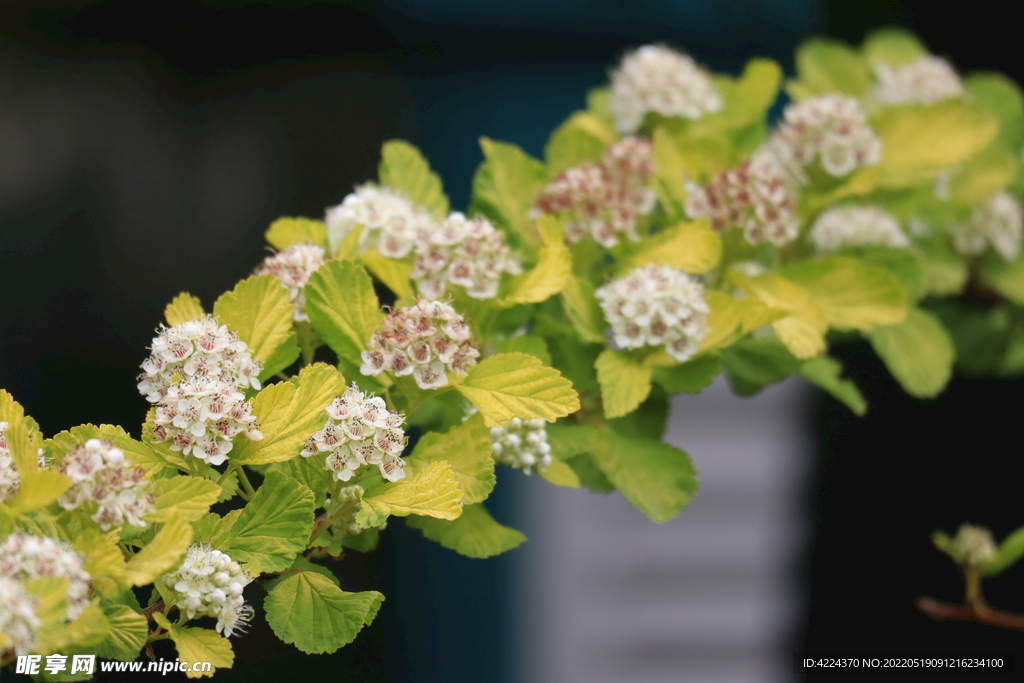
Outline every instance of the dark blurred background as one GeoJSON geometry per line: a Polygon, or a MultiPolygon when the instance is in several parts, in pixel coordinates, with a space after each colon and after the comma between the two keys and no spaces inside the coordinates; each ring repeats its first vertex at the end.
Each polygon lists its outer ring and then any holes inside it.
{"type": "MultiPolygon", "coordinates": [[[[1000,20],[1003,5],[985,1],[948,12],[926,2],[779,0],[672,1],[580,0],[390,0],[383,2],[77,2],[5,0],[0,6],[0,382],[51,433],[88,421],[139,425],[147,407],[134,390],[134,378],[167,301],[185,288],[208,304],[250,271],[265,253],[261,232],[280,215],[320,216],[359,183],[375,177],[380,142],[399,136],[419,145],[443,178],[455,208],[465,208],[481,135],[512,141],[539,157],[547,134],[599,85],[625,49],[660,40],[686,50],[714,70],[737,72],[749,56],[773,56],[791,73],[793,48],[808,35],[824,34],[858,42],[869,28],[897,23],[918,32],[931,48],[964,69],[998,69],[1022,80],[1017,21],[1000,20]]],[[[954,569],[927,542],[935,526],[952,531],[964,519],[991,525],[1000,536],[1024,520],[1020,504],[1021,461],[1015,444],[1019,382],[959,379],[934,403],[907,399],[861,345],[838,351],[871,400],[872,414],[859,422],[824,398],[807,417],[820,432],[818,470],[805,504],[813,523],[813,547],[798,573],[809,605],[802,629],[792,635],[792,651],[1016,651],[1022,669],[1021,635],[970,624],[934,624],[915,611],[912,599],[921,592],[956,600],[959,589],[954,569]]],[[[395,521],[377,553],[349,558],[340,570],[346,590],[377,588],[389,596],[377,620],[353,645],[332,656],[296,657],[261,624],[240,641],[236,669],[217,678],[253,682],[306,673],[360,681],[508,681],[514,656],[508,584],[517,578],[514,554],[484,562],[463,559],[427,543],[395,521]]],[[[992,602],[1024,611],[1019,568],[992,585],[992,602]]],[[[495,497],[495,515],[504,522],[515,519],[516,481],[508,476],[495,497]]]]}

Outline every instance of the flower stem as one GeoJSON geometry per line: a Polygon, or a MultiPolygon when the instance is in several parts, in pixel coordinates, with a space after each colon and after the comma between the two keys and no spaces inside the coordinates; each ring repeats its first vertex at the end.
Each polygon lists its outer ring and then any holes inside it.
{"type": "Polygon", "coordinates": [[[244,491],[242,495],[245,500],[250,501],[255,494],[255,490],[244,471],[245,468],[239,467],[237,471],[239,476],[239,479],[244,491]]]}

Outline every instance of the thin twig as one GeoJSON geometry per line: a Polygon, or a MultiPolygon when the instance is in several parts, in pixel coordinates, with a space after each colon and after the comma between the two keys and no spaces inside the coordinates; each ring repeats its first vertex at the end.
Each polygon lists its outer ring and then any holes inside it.
{"type": "Polygon", "coordinates": [[[961,621],[970,621],[1015,630],[1024,630],[1024,615],[1004,611],[985,606],[973,606],[943,602],[927,596],[921,596],[916,601],[916,606],[929,617],[938,621],[956,620],[961,621]]]}

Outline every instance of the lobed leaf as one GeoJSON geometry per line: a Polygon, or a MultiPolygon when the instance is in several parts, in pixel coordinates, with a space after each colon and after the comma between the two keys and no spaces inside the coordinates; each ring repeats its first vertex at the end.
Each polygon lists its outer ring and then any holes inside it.
{"type": "Polygon", "coordinates": [[[220,322],[226,325],[247,344],[254,359],[265,364],[260,376],[261,381],[275,375],[298,359],[300,352],[293,326],[294,307],[289,297],[288,291],[277,277],[269,275],[251,277],[242,281],[231,291],[220,296],[214,304],[213,312],[220,322]]]}
{"type": "Polygon", "coordinates": [[[651,390],[652,371],[650,367],[642,365],[626,352],[608,349],[599,355],[595,364],[595,368],[600,386],[603,406],[605,416],[609,418],[621,417],[635,410],[647,398],[651,390]]]}
{"type": "Polygon", "coordinates": [[[420,439],[413,451],[406,459],[407,464],[414,464],[413,471],[418,471],[421,465],[437,462],[447,462],[464,497],[465,503],[477,503],[486,499],[493,490],[495,483],[495,467],[489,430],[484,424],[482,416],[477,414],[446,433],[429,432],[420,439]]]}
{"type": "Polygon", "coordinates": [[[439,217],[447,216],[449,209],[449,202],[444,193],[440,177],[430,169],[429,164],[418,149],[407,142],[400,140],[389,140],[382,145],[382,157],[378,172],[380,183],[406,195],[412,202],[439,217]]]}
{"type": "Polygon", "coordinates": [[[340,357],[357,366],[361,364],[361,352],[367,348],[370,338],[382,317],[378,300],[370,277],[362,267],[350,261],[331,260],[325,263],[314,273],[305,289],[306,309],[313,327],[326,344],[340,357]]]}
{"type": "Polygon", "coordinates": [[[889,370],[908,394],[920,398],[933,398],[941,392],[951,378],[955,353],[952,338],[935,315],[918,308],[911,308],[905,320],[897,325],[877,327],[867,335],[875,351],[884,362],[889,370]]]}
{"type": "Polygon", "coordinates": [[[212,677],[217,669],[233,667],[234,655],[230,641],[213,630],[194,627],[184,627],[173,624],[161,612],[154,612],[152,617],[161,627],[165,629],[176,647],[180,660],[191,665],[200,662],[208,662],[212,664],[210,672],[198,671],[192,668],[184,675],[189,678],[212,677]]]}
{"type": "Polygon", "coordinates": [[[274,573],[288,568],[294,560],[296,553],[305,550],[314,521],[314,497],[312,492],[301,483],[279,472],[270,471],[266,475],[264,481],[254,496],[241,511],[231,528],[231,536],[227,543],[227,553],[236,561],[248,563],[247,570],[254,576],[260,573],[274,573]]]}
{"type": "Polygon", "coordinates": [[[488,427],[505,427],[513,418],[554,420],[579,410],[579,401],[571,383],[554,368],[543,366],[538,358],[519,353],[508,353],[493,356],[484,360],[470,370],[464,382],[455,387],[481,412],[488,427]]]}
{"type": "Polygon", "coordinates": [[[265,233],[265,238],[267,242],[277,249],[282,251],[299,244],[312,244],[327,249],[327,229],[323,222],[316,220],[300,217],[281,217],[274,221],[265,233]]]}
{"type": "Polygon", "coordinates": [[[482,559],[494,556],[515,548],[526,541],[526,537],[520,532],[495,521],[482,503],[465,506],[462,516],[450,521],[423,517],[410,518],[406,521],[407,525],[421,530],[424,536],[446,548],[468,557],[482,559]]]}
{"type": "Polygon", "coordinates": [[[200,300],[196,297],[186,292],[181,292],[165,307],[164,316],[168,325],[174,327],[199,318],[205,315],[200,300]]]}

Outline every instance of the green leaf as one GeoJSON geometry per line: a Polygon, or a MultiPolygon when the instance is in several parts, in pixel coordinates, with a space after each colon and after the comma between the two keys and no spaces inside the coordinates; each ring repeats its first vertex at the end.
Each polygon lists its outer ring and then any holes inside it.
{"type": "Polygon", "coordinates": [[[812,358],[820,354],[826,347],[825,336],[828,326],[824,313],[820,307],[812,301],[810,293],[798,285],[774,273],[769,273],[754,277],[748,277],[733,269],[728,275],[736,286],[760,299],[771,308],[785,310],[789,314],[771,324],[779,339],[795,357],[802,359],[812,358]]]}
{"type": "MultiPolygon", "coordinates": [[[[935,296],[947,296],[960,293],[967,283],[968,269],[964,259],[944,246],[927,248],[920,253],[921,263],[924,272],[926,293],[935,296]]],[[[984,270],[981,277],[984,279],[984,270]]]]}
{"type": "Polygon", "coordinates": [[[979,275],[982,282],[1018,305],[1024,305],[1024,255],[1017,258],[1014,262],[1008,263],[1000,258],[988,258],[984,259],[979,270],[979,275]]]}
{"type": "Polygon", "coordinates": [[[553,132],[545,147],[545,156],[549,171],[554,176],[567,169],[579,166],[584,163],[599,161],[605,149],[605,143],[591,132],[574,124],[572,117],[553,132]]]}
{"type": "Polygon", "coordinates": [[[386,257],[375,250],[368,250],[361,255],[361,260],[370,272],[399,298],[411,297],[414,293],[410,278],[412,271],[412,264],[406,260],[399,260],[386,257]]]}
{"type": "Polygon", "coordinates": [[[604,331],[606,327],[603,314],[595,295],[595,288],[587,281],[573,276],[567,282],[561,293],[561,299],[567,317],[572,325],[584,340],[597,343],[605,343],[604,331]]]}
{"type": "Polygon", "coordinates": [[[852,256],[870,264],[882,267],[899,280],[907,295],[909,301],[918,301],[925,295],[927,287],[926,276],[922,259],[918,254],[906,249],[889,248],[876,246],[844,249],[842,254],[852,256]]]}
{"type": "Polygon", "coordinates": [[[705,300],[710,309],[707,321],[709,330],[699,346],[701,352],[731,345],[738,338],[787,316],[787,311],[769,306],[756,297],[745,297],[735,298],[719,290],[711,290],[706,293],[705,300]]]}
{"type": "Polygon", "coordinates": [[[495,483],[495,467],[489,430],[484,424],[482,416],[477,414],[446,433],[429,432],[420,439],[412,453],[406,459],[406,463],[424,464],[446,461],[450,466],[466,503],[476,503],[485,500],[493,490],[495,483]]]}
{"type": "Polygon", "coordinates": [[[497,213],[498,222],[511,231],[521,244],[532,249],[539,246],[539,237],[533,228],[533,222],[529,215],[538,196],[548,182],[548,176],[544,165],[526,154],[521,148],[513,144],[494,141],[483,136],[479,141],[487,163],[487,178],[481,178],[480,186],[474,178],[474,195],[479,191],[485,200],[497,213]]]}
{"type": "Polygon", "coordinates": [[[455,387],[481,412],[488,427],[503,427],[508,425],[512,418],[553,420],[570,414],[579,409],[579,400],[570,382],[555,369],[542,365],[538,358],[519,353],[508,353],[490,357],[472,368],[463,383],[455,387]]]}
{"type": "Polygon", "coordinates": [[[190,524],[182,519],[172,518],[163,525],[151,542],[144,547],[125,564],[124,573],[125,581],[134,586],[139,586],[151,583],[160,575],[177,566],[191,542],[193,534],[190,524]]]}
{"type": "Polygon", "coordinates": [[[716,129],[740,129],[761,123],[777,98],[782,78],[782,70],[778,63],[770,59],[756,58],[748,61],[738,80],[719,83],[724,102],[722,110],[695,122],[694,134],[705,132],[710,133],[716,129]]]}
{"type": "Polygon", "coordinates": [[[174,327],[199,318],[205,315],[200,300],[186,292],[180,292],[165,308],[164,315],[168,325],[174,327]]]}
{"type": "Polygon", "coordinates": [[[210,507],[216,502],[222,490],[216,483],[207,479],[193,476],[174,476],[174,477],[156,480],[153,484],[153,492],[156,496],[155,511],[146,517],[147,521],[165,522],[174,517],[190,522],[197,520],[209,511],[210,507]]]}
{"type": "Polygon", "coordinates": [[[580,478],[573,468],[561,460],[553,460],[550,464],[538,470],[539,476],[554,485],[562,487],[573,488],[581,488],[581,482],[580,478]]]}
{"type": "Polygon", "coordinates": [[[906,293],[897,279],[884,269],[852,258],[836,256],[795,263],[782,269],[781,275],[803,287],[810,293],[812,299],[822,310],[830,325],[857,329],[867,331],[876,326],[897,324],[905,318],[907,309],[906,293]]]}
{"type": "Polygon", "coordinates": [[[551,355],[546,342],[543,338],[537,336],[527,335],[523,335],[498,341],[496,346],[498,354],[518,352],[536,357],[545,365],[552,365],[551,355]]]}
{"type": "Polygon", "coordinates": [[[1017,562],[1024,556],[1024,526],[1013,532],[1003,540],[999,547],[997,556],[982,565],[983,574],[989,578],[998,575],[1017,562]]]}
{"type": "Polygon", "coordinates": [[[283,217],[273,221],[265,234],[266,241],[278,250],[285,250],[292,246],[300,244],[312,244],[327,249],[327,228],[321,221],[300,217],[283,217]]]}
{"type": "Polygon", "coordinates": [[[22,478],[26,473],[36,471],[38,467],[38,449],[41,444],[41,436],[33,420],[25,416],[24,409],[7,391],[0,389],[0,421],[8,423],[5,436],[9,453],[22,478]]]}
{"type": "Polygon", "coordinates": [[[98,529],[93,527],[76,534],[73,543],[75,550],[85,557],[85,571],[89,573],[93,587],[106,596],[117,594],[124,582],[125,560],[122,552],[115,541],[98,529]]]}
{"type": "Polygon", "coordinates": [[[520,532],[495,521],[483,504],[466,505],[461,516],[454,520],[448,521],[421,517],[408,519],[406,525],[420,529],[425,537],[438,543],[442,546],[468,557],[482,559],[503,553],[516,547],[526,541],[526,537],[520,532]]]}
{"type": "Polygon", "coordinates": [[[355,522],[364,528],[379,526],[384,523],[389,515],[401,516],[420,515],[445,519],[454,519],[462,512],[464,495],[448,461],[435,461],[422,465],[415,463],[405,466],[413,470],[404,478],[392,483],[384,481],[368,487],[363,495],[363,505],[355,517],[355,522]]]}
{"type": "Polygon", "coordinates": [[[103,601],[101,606],[110,628],[105,640],[96,646],[96,655],[105,659],[112,659],[122,661],[133,661],[138,658],[148,636],[148,627],[146,617],[125,605],[103,601]]]}
{"type": "Polygon", "coordinates": [[[713,382],[714,378],[721,372],[722,366],[721,360],[718,354],[706,354],[684,363],[666,367],[654,367],[652,374],[653,380],[659,384],[670,394],[682,393],[682,392],[694,394],[699,393],[713,382]]]}
{"type": "Polygon", "coordinates": [[[746,338],[721,351],[721,358],[731,386],[738,395],[747,396],[757,393],[766,386],[783,380],[801,367],[800,361],[792,355],[783,343],[777,339],[770,338],[760,339],[746,338]]]}
{"type": "Polygon", "coordinates": [[[290,365],[298,358],[300,353],[293,327],[294,306],[290,300],[288,291],[277,277],[269,275],[251,277],[240,282],[233,290],[222,295],[214,304],[213,312],[220,322],[226,325],[248,345],[253,357],[265,364],[260,376],[261,380],[271,377],[290,365]]]}
{"type": "Polygon", "coordinates": [[[684,183],[687,176],[686,165],[680,148],[673,135],[661,126],[655,128],[652,134],[652,157],[655,165],[654,178],[654,187],[662,207],[672,220],[682,219],[685,200],[684,183]]]}
{"type": "Polygon", "coordinates": [[[950,379],[955,355],[953,342],[949,334],[935,315],[917,308],[911,308],[905,321],[897,325],[876,328],[868,335],[872,346],[907,393],[918,398],[933,398],[941,392],[950,379]]]}
{"type": "Polygon", "coordinates": [[[1024,97],[1019,86],[1004,74],[996,73],[973,73],[964,80],[964,88],[971,99],[998,117],[1000,122],[999,143],[1005,148],[1011,151],[1019,150],[1024,141],[1024,97]]]}
{"type": "MultiPolygon", "coordinates": [[[[55,470],[41,470],[20,472],[20,485],[17,495],[7,503],[11,513],[16,516],[30,512],[47,506],[54,502],[71,487],[73,481],[55,470]]],[[[8,432],[13,431],[9,427],[8,432]]]]}
{"type": "Polygon", "coordinates": [[[872,123],[882,142],[883,155],[880,167],[879,185],[888,188],[908,188],[924,181],[932,180],[940,171],[965,161],[985,148],[998,133],[999,123],[997,116],[982,107],[969,105],[959,100],[948,100],[928,107],[890,107],[877,112],[872,123]],[[943,140],[941,145],[935,144],[935,140],[943,140]]]}
{"type": "Polygon", "coordinates": [[[379,179],[381,183],[404,194],[415,204],[426,209],[439,217],[445,217],[449,210],[449,202],[443,191],[441,179],[435,172],[431,171],[429,164],[418,149],[407,142],[400,140],[389,140],[382,145],[382,159],[379,166],[379,179]]]}
{"type": "Polygon", "coordinates": [[[290,382],[279,382],[265,388],[252,400],[253,414],[258,417],[264,438],[255,442],[244,435],[237,436],[230,458],[234,461],[251,465],[272,463],[287,460],[298,456],[306,439],[323,426],[327,419],[326,408],[345,388],[345,378],[333,367],[323,363],[315,363],[304,368],[290,382]]]}
{"type": "Polygon", "coordinates": [[[605,417],[610,418],[620,417],[634,411],[647,397],[651,390],[652,368],[641,365],[628,352],[607,349],[598,356],[595,366],[600,387],[605,417]]]}
{"type": "Polygon", "coordinates": [[[898,66],[908,64],[929,54],[927,50],[913,34],[903,29],[892,27],[875,30],[867,37],[862,48],[866,58],[871,62],[882,62],[891,66],[898,66]]]}
{"type": "Polygon", "coordinates": [[[859,98],[867,94],[871,84],[871,76],[867,63],[847,44],[834,40],[817,38],[807,41],[796,50],[796,67],[799,80],[797,84],[790,84],[790,94],[797,100],[815,96],[836,93],[841,93],[859,98]]]}
{"type": "Polygon", "coordinates": [[[509,283],[508,292],[502,299],[504,305],[537,303],[542,302],[562,291],[572,276],[572,263],[569,251],[565,245],[563,227],[556,217],[546,215],[539,218],[537,222],[537,229],[541,236],[542,245],[539,250],[538,261],[532,269],[513,278],[509,283]]]}
{"type": "Polygon", "coordinates": [[[229,640],[213,630],[193,627],[183,627],[172,624],[161,612],[154,612],[153,617],[156,622],[167,631],[171,639],[175,644],[180,660],[191,665],[200,662],[208,662],[212,664],[211,671],[206,672],[191,670],[185,673],[187,678],[212,677],[216,669],[231,668],[234,662],[234,654],[229,640]]]}
{"type": "Polygon", "coordinates": [[[656,522],[664,522],[676,515],[693,497],[697,490],[696,474],[688,455],[683,451],[657,440],[622,436],[609,429],[595,442],[591,453],[598,466],[616,488],[638,509],[656,522]]]}
{"type": "Polygon", "coordinates": [[[856,385],[850,380],[841,378],[842,366],[840,362],[827,356],[820,356],[803,363],[800,367],[799,372],[804,378],[825,391],[844,404],[859,417],[867,412],[867,404],[856,385]]]}
{"type": "Polygon", "coordinates": [[[324,341],[340,357],[358,366],[362,363],[360,353],[366,349],[371,336],[382,316],[378,300],[370,277],[362,267],[350,261],[328,261],[314,273],[305,289],[306,309],[315,330],[324,341]]]}
{"type": "Polygon", "coordinates": [[[600,438],[603,432],[599,428],[589,425],[571,423],[563,420],[547,426],[548,443],[551,445],[553,458],[557,460],[568,460],[577,455],[588,452],[593,446],[596,440],[600,438]]]}
{"type": "Polygon", "coordinates": [[[965,161],[952,175],[949,185],[949,200],[965,206],[973,206],[982,202],[1010,185],[1017,176],[1020,165],[1018,155],[997,145],[992,145],[965,161]]]}
{"type": "Polygon", "coordinates": [[[650,264],[665,265],[694,274],[704,273],[718,265],[722,255],[722,243],[717,233],[713,231],[705,220],[681,222],[656,234],[642,242],[640,249],[632,254],[623,265],[621,271],[650,264]]]}
{"type": "Polygon", "coordinates": [[[299,650],[308,654],[332,653],[353,641],[361,629],[373,621],[384,599],[381,593],[374,591],[354,593],[344,592],[325,577],[315,572],[302,572],[285,578],[271,589],[264,603],[268,622],[274,632],[283,642],[295,645],[299,650]]]}
{"type": "Polygon", "coordinates": [[[257,565],[246,569],[252,574],[278,572],[289,567],[294,560],[295,554],[305,549],[314,521],[313,493],[299,482],[279,472],[268,472],[263,482],[252,499],[243,509],[233,526],[227,552],[234,560],[257,565]]]}

